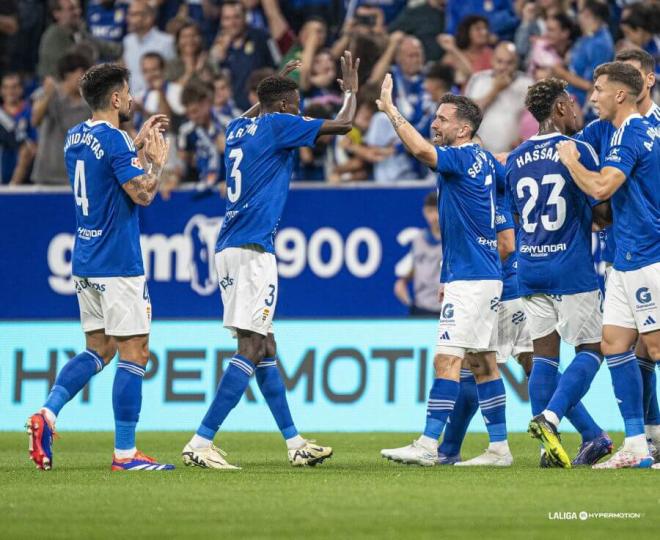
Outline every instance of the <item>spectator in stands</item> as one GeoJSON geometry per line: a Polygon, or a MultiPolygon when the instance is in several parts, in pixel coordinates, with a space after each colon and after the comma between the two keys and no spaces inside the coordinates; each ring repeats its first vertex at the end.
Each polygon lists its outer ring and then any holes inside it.
{"type": "Polygon", "coordinates": [[[31,111],[29,103],[23,99],[23,90],[19,73],[6,73],[1,77],[0,88],[0,184],[10,184],[15,185],[23,183],[28,177],[36,150],[36,132],[31,124],[31,111]]]}
{"type": "Polygon", "coordinates": [[[167,62],[175,57],[174,41],[172,36],[161,31],[155,26],[156,16],[156,10],[145,0],[133,0],[129,7],[127,16],[129,33],[124,38],[123,42],[124,52],[123,57],[124,63],[131,73],[130,87],[132,93],[136,95],[144,91],[146,86],[141,69],[141,59],[144,54],[151,52],[158,52],[167,62]]]}
{"type": "Polygon", "coordinates": [[[284,67],[290,60],[301,60],[301,66],[299,70],[291,73],[290,78],[302,84],[308,84],[314,58],[317,52],[323,48],[327,39],[327,24],[321,19],[315,17],[306,21],[303,25],[300,31],[299,37],[285,54],[280,63],[280,67],[284,67]]]}
{"type": "Polygon", "coordinates": [[[226,191],[224,173],[224,153],[225,145],[224,130],[217,118],[212,114],[212,91],[206,84],[193,80],[183,89],[182,100],[187,121],[180,127],[177,146],[180,158],[186,170],[182,171],[180,179],[189,178],[197,180],[201,188],[207,188],[218,185],[223,195],[226,191]],[[195,171],[195,177],[190,174],[195,171]]]}
{"type": "Polygon", "coordinates": [[[471,16],[481,16],[487,19],[488,24],[491,30],[496,34],[499,39],[512,39],[516,28],[519,22],[513,8],[513,2],[510,0],[447,0],[446,5],[446,32],[450,34],[455,34],[458,40],[459,26],[465,18],[471,16]]]}
{"type": "Polygon", "coordinates": [[[188,21],[179,27],[176,36],[176,56],[169,61],[166,66],[166,78],[170,81],[176,81],[182,88],[194,77],[204,78],[206,72],[212,76],[216,75],[218,71],[210,60],[208,52],[204,50],[202,34],[198,25],[192,21],[188,21]]]}
{"type": "Polygon", "coordinates": [[[180,123],[185,112],[181,100],[182,88],[180,84],[165,80],[165,60],[158,52],[148,52],[142,56],[141,63],[142,76],[146,85],[144,91],[134,95],[134,105],[137,113],[135,123],[138,130],[144,120],[155,114],[163,114],[170,118],[172,129],[176,129],[180,123]]]}
{"type": "MultiPolygon", "coordinates": [[[[318,17],[323,19],[330,27],[337,27],[341,22],[344,10],[338,8],[335,0],[288,0],[281,2],[281,7],[284,15],[295,33],[299,33],[305,21],[313,17],[318,17]]],[[[262,5],[267,15],[268,11],[266,4],[268,0],[262,0],[262,5]]],[[[276,35],[272,33],[272,26],[271,29],[271,35],[276,39],[278,39],[276,35]]],[[[273,2],[277,0],[269,0],[273,2]]]]}
{"type": "Polygon", "coordinates": [[[275,75],[275,70],[270,67],[265,67],[253,71],[248,78],[245,91],[247,92],[249,108],[258,102],[257,89],[259,82],[269,76],[275,75]]]}
{"type": "Polygon", "coordinates": [[[92,0],[87,4],[86,13],[87,26],[92,36],[100,40],[121,43],[126,33],[126,17],[129,1],[125,0],[92,0]]]}
{"type": "Polygon", "coordinates": [[[213,81],[213,104],[212,111],[215,116],[225,128],[231,120],[241,115],[241,111],[236,105],[233,99],[229,75],[223,74],[217,74],[213,81]]]}
{"type": "Polygon", "coordinates": [[[410,315],[415,316],[438,317],[441,309],[440,294],[442,287],[440,280],[440,272],[442,264],[441,232],[439,224],[437,192],[434,190],[425,197],[422,212],[427,225],[412,241],[411,249],[404,268],[397,268],[399,276],[394,285],[394,293],[401,303],[409,307],[410,315]],[[411,298],[409,286],[412,282],[413,296],[411,298]]]}
{"type": "MultiPolygon", "coordinates": [[[[294,178],[298,181],[312,181],[323,182],[330,176],[335,166],[334,145],[334,136],[328,135],[323,135],[318,137],[313,147],[301,147],[299,154],[299,165],[294,178]]],[[[334,111],[330,106],[320,103],[313,103],[306,106],[304,110],[305,115],[314,118],[318,118],[329,119],[334,117],[334,111]]]]}
{"type": "Polygon", "coordinates": [[[47,8],[43,0],[19,0],[18,5],[18,20],[19,26],[18,30],[4,46],[0,44],[0,50],[5,50],[10,60],[10,69],[22,75],[24,82],[29,84],[37,68],[39,48],[34,46],[35,43],[43,33],[46,24],[47,8]]]}
{"type": "Polygon", "coordinates": [[[247,25],[245,9],[241,3],[233,1],[226,1],[222,6],[220,30],[211,50],[211,58],[220,68],[228,70],[231,74],[232,80],[232,89],[237,105],[244,110],[250,107],[246,89],[246,83],[251,73],[256,69],[263,67],[273,67],[277,64],[273,52],[275,50],[274,45],[264,31],[251,28],[247,25]]]}
{"type": "Polygon", "coordinates": [[[657,36],[660,32],[660,5],[656,4],[652,4],[648,5],[640,3],[634,4],[625,10],[621,22],[621,29],[625,38],[619,46],[621,49],[625,48],[636,47],[646,51],[654,57],[656,62],[656,75],[660,77],[660,37],[657,36]]]}
{"type": "Polygon", "coordinates": [[[32,124],[38,128],[38,145],[31,179],[34,184],[68,184],[68,178],[62,154],[67,132],[73,126],[89,118],[90,110],[80,94],[79,81],[85,71],[91,67],[88,57],[77,53],[68,53],[59,60],[57,65],[58,83],[48,76],[44,81],[43,88],[35,92],[32,113],[32,124]]]}
{"type": "Polygon", "coordinates": [[[569,84],[568,91],[575,97],[580,106],[584,106],[587,100],[587,93],[591,89],[594,69],[600,64],[611,61],[614,57],[614,45],[608,26],[609,10],[607,4],[597,0],[585,0],[579,12],[578,21],[583,35],[575,44],[569,52],[570,59],[568,69],[561,64],[555,64],[552,68],[553,76],[566,80],[569,84]]]}
{"type": "Polygon", "coordinates": [[[528,72],[538,80],[552,75],[554,66],[562,65],[568,61],[568,53],[574,42],[579,36],[579,29],[568,15],[561,13],[548,16],[545,20],[545,30],[540,38],[535,39],[527,59],[528,72]],[[538,77],[534,76],[537,69],[541,69],[545,72],[538,77]]]}
{"type": "MultiPolygon", "coordinates": [[[[312,104],[319,104],[327,108],[332,112],[338,111],[342,103],[342,95],[337,80],[337,68],[336,61],[333,57],[330,49],[322,49],[315,54],[310,71],[305,70],[305,76],[301,78],[300,85],[301,93],[305,100],[306,108],[312,104]]],[[[306,64],[304,55],[302,65],[306,64]]]]}
{"type": "Polygon", "coordinates": [[[376,9],[382,12],[384,24],[388,24],[395,20],[397,16],[401,13],[406,6],[407,0],[358,0],[359,6],[367,8],[376,9]]]}
{"type": "Polygon", "coordinates": [[[417,124],[416,129],[427,138],[432,139],[431,126],[435,116],[440,98],[445,94],[454,91],[455,70],[452,67],[441,62],[435,62],[428,67],[424,81],[424,96],[423,107],[424,115],[421,121],[417,124]]]}
{"type": "Polygon", "coordinates": [[[48,27],[42,36],[39,48],[39,62],[37,70],[38,74],[42,79],[48,76],[53,76],[57,74],[58,61],[69,52],[74,52],[87,56],[89,63],[93,63],[100,58],[107,59],[117,59],[121,54],[121,45],[117,43],[96,39],[86,29],[81,18],[81,10],[78,0],[49,0],[49,9],[55,22],[48,27]]]}
{"type": "Polygon", "coordinates": [[[389,33],[400,31],[418,38],[423,46],[426,59],[432,61],[439,60],[443,54],[443,50],[439,45],[437,38],[438,35],[444,32],[445,24],[445,15],[443,7],[443,0],[426,0],[421,3],[410,4],[389,24],[388,29],[389,33]]]}
{"type": "Polygon", "coordinates": [[[457,82],[461,86],[465,84],[472,74],[492,67],[492,49],[490,45],[490,37],[488,21],[485,17],[475,15],[464,18],[458,26],[455,37],[449,34],[441,34],[438,38],[439,43],[446,52],[442,62],[452,66],[456,70],[457,82]]]}
{"type": "Polygon", "coordinates": [[[183,0],[180,5],[176,16],[188,23],[192,20],[197,26],[200,31],[203,46],[206,50],[211,46],[217,30],[220,14],[221,4],[221,0],[183,0]]]}
{"type": "Polygon", "coordinates": [[[475,73],[470,79],[465,90],[465,95],[475,101],[483,112],[483,119],[477,134],[482,138],[484,147],[492,152],[509,152],[519,140],[519,125],[521,115],[525,109],[525,99],[528,88],[533,82],[531,78],[518,70],[519,60],[515,47],[512,42],[502,41],[496,46],[493,57],[493,68],[475,73]]]}
{"type": "Polygon", "coordinates": [[[19,30],[18,11],[17,0],[6,0],[0,3],[0,77],[9,69],[10,37],[16,34],[19,30]]]}

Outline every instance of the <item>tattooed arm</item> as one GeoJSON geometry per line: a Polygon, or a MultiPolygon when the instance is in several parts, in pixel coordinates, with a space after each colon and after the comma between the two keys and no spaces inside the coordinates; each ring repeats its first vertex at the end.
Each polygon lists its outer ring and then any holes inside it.
{"type": "Polygon", "coordinates": [[[380,98],[377,102],[378,108],[386,114],[390,120],[397,134],[409,152],[417,159],[433,169],[437,167],[437,153],[436,148],[423,137],[401,114],[393,103],[392,98],[392,79],[389,73],[385,78],[382,85],[380,98]]]}
{"type": "Polygon", "coordinates": [[[139,175],[124,183],[122,187],[134,203],[143,206],[148,206],[153,200],[159,188],[161,175],[169,153],[169,141],[165,140],[157,127],[153,127],[147,136],[143,150],[145,159],[148,163],[145,174],[139,175]]]}

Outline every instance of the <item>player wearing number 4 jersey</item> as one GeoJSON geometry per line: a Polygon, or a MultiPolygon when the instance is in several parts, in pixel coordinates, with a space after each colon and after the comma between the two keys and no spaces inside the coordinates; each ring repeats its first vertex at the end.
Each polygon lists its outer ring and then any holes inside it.
{"type": "Polygon", "coordinates": [[[358,58],[354,64],[350,52],[345,52],[341,60],[342,72],[341,86],[344,93],[343,106],[333,121],[299,117],[299,96],[296,82],[282,76],[298,67],[298,61],[288,63],[281,76],[269,77],[261,81],[257,89],[259,103],[228,125],[226,135],[227,205],[224,222],[217,243],[215,260],[224,311],[224,324],[238,340],[238,349],[223,375],[215,397],[197,432],[183,449],[182,456],[184,464],[217,469],[237,469],[225,460],[225,454],[212,442],[220,426],[241,398],[253,373],[287,445],[289,461],[295,466],[319,464],[332,455],[332,449],[315,444],[299,436],[291,416],[286,396],[286,390],[277,365],[276,348],[272,323],[278,298],[277,270],[273,242],[288,192],[295,153],[300,146],[312,146],[319,135],[345,134],[351,129],[356,107],[358,58]]]}
{"type": "MultiPolygon", "coordinates": [[[[557,79],[544,79],[529,88],[525,104],[540,124],[539,134],[529,139],[509,155],[506,166],[506,176],[508,207],[521,218],[517,239],[518,283],[529,325],[534,351],[533,365],[529,380],[529,391],[534,417],[528,426],[532,436],[541,440],[551,464],[571,468],[571,461],[561,445],[557,429],[561,420],[585,395],[602,362],[600,350],[601,330],[601,299],[591,251],[592,207],[601,203],[587,197],[574,182],[568,170],[559,160],[555,146],[560,141],[569,140],[565,133],[574,132],[576,119],[573,102],[566,91],[566,83],[557,79]],[[577,355],[558,380],[560,338],[575,347],[577,355]]],[[[591,146],[580,142],[577,148],[584,163],[591,170],[598,170],[598,159],[591,146]]],[[[596,446],[608,454],[612,442],[600,432],[593,434],[596,446]]],[[[604,453],[596,451],[600,459],[604,453]]]]}
{"type": "Polygon", "coordinates": [[[43,408],[28,419],[27,427],[30,440],[30,457],[39,469],[50,469],[53,463],[52,444],[56,418],[61,409],[119,352],[119,358],[112,393],[112,401],[115,419],[115,448],[111,470],[170,470],[174,466],[158,463],[135,448],[135,434],[142,398],[141,391],[148,355],[151,307],[144,274],[139,235],[138,205],[149,205],[158,189],[160,175],[168,153],[168,147],[159,130],[168,120],[161,114],[148,119],[134,142],[118,126],[129,119],[132,100],[128,89],[129,72],[119,65],[105,64],[91,68],[81,79],[81,93],[92,111],[92,119],[72,128],[67,135],[64,152],[67,171],[74,191],[77,231],[73,253],[73,276],[87,348],[68,362],[60,372],[43,408]]]}
{"type": "Polygon", "coordinates": [[[642,76],[636,68],[623,61],[600,65],[594,72],[595,82],[591,100],[598,110],[600,119],[610,121],[616,129],[610,141],[609,148],[600,172],[591,172],[583,166],[573,144],[561,143],[558,147],[559,158],[568,168],[582,190],[594,197],[611,200],[615,246],[614,264],[608,278],[604,310],[603,347],[612,379],[615,395],[624,421],[626,437],[623,447],[609,460],[596,468],[641,468],[651,466],[653,461],[645,438],[643,386],[633,347],[639,336],[643,341],[653,361],[660,360],[660,193],[658,189],[658,172],[660,168],[660,146],[655,129],[638,113],[637,100],[644,87],[642,76]]]}

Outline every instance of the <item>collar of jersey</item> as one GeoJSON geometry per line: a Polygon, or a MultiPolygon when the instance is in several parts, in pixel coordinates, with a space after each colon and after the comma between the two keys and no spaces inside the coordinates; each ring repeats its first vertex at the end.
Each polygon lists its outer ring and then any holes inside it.
{"type": "Polygon", "coordinates": [[[637,112],[636,113],[632,113],[626,118],[624,120],[621,124],[621,128],[622,127],[626,125],[633,119],[640,118],[645,118],[637,112]]]}
{"type": "Polygon", "coordinates": [[[533,141],[542,140],[553,138],[559,136],[563,135],[562,134],[558,132],[554,132],[547,134],[543,135],[539,135],[539,134],[529,137],[529,140],[535,140],[533,141]]]}
{"type": "Polygon", "coordinates": [[[646,114],[645,117],[648,118],[652,117],[657,114],[660,113],[660,107],[655,103],[653,103],[652,106],[646,114]]]}
{"type": "Polygon", "coordinates": [[[456,148],[459,148],[469,146],[476,146],[478,145],[474,142],[470,141],[457,146],[456,148]]]}
{"type": "Polygon", "coordinates": [[[92,121],[91,119],[90,119],[85,122],[89,127],[94,127],[103,124],[109,125],[107,126],[114,128],[114,126],[108,122],[103,120],[92,121]]]}

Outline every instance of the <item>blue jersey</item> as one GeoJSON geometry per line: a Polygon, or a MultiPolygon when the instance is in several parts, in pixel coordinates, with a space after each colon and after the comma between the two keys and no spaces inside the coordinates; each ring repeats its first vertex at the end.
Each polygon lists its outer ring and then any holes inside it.
{"type": "Polygon", "coordinates": [[[144,274],[140,243],[138,208],[122,188],[123,184],[144,173],[132,141],[126,133],[103,121],[86,121],[70,129],[67,134],[64,150],[65,165],[74,194],[77,230],[73,254],[73,274],[82,277],[138,276],[144,274]]]}
{"type": "Polygon", "coordinates": [[[224,162],[224,156],[218,148],[217,139],[223,132],[222,122],[213,112],[209,126],[205,128],[197,125],[190,121],[183,124],[180,128],[177,142],[179,149],[192,154],[195,167],[199,181],[213,184],[219,179],[224,179],[225,175],[224,162]]]}
{"type": "MultiPolygon", "coordinates": [[[[558,142],[569,138],[558,133],[532,137],[510,153],[506,166],[507,206],[521,217],[516,241],[519,293],[524,296],[540,293],[547,294],[575,294],[599,289],[591,248],[592,206],[595,202],[589,199],[574,182],[568,170],[560,161],[555,147],[558,142]]],[[[598,170],[598,159],[593,149],[585,143],[578,142],[581,163],[588,169],[594,171],[598,170]]]]}
{"type": "Polygon", "coordinates": [[[238,117],[227,126],[226,137],[225,162],[227,173],[227,193],[228,199],[225,217],[216,248],[217,252],[229,247],[238,247],[248,244],[257,244],[268,252],[274,253],[274,238],[286,201],[297,148],[304,146],[313,146],[323,121],[284,113],[270,113],[254,118],[238,117]]]}
{"type": "Polygon", "coordinates": [[[100,0],[95,0],[87,4],[87,25],[91,34],[96,38],[101,40],[117,42],[121,42],[126,32],[127,25],[126,18],[128,7],[128,2],[116,1],[114,4],[106,5],[100,0]]]}
{"type": "Polygon", "coordinates": [[[656,136],[656,128],[638,114],[633,114],[624,121],[620,128],[613,134],[608,152],[602,166],[618,168],[625,176],[625,181],[614,194],[611,199],[613,215],[613,229],[616,246],[614,261],[614,268],[621,271],[635,270],[660,261],[660,192],[658,180],[660,173],[660,141],[656,136]]]}
{"type": "MultiPolygon", "coordinates": [[[[520,297],[517,279],[517,265],[516,252],[509,255],[502,263],[502,279],[503,285],[501,297],[501,301],[506,301],[516,299],[520,297]]],[[[511,212],[502,205],[498,203],[496,207],[496,232],[499,233],[508,230],[513,229],[515,235],[515,223],[511,212]]]]}
{"type": "Polygon", "coordinates": [[[477,144],[468,143],[457,147],[437,147],[437,165],[435,170],[438,174],[439,198],[438,204],[440,225],[442,236],[443,259],[441,277],[441,283],[447,283],[458,280],[501,280],[501,265],[499,260],[495,227],[495,164],[477,144]]]}
{"type": "Polygon", "coordinates": [[[36,142],[37,134],[35,129],[31,123],[31,108],[26,101],[16,114],[10,114],[0,106],[0,184],[7,184],[11,179],[18,161],[19,153],[21,146],[28,141],[36,142]]]}

